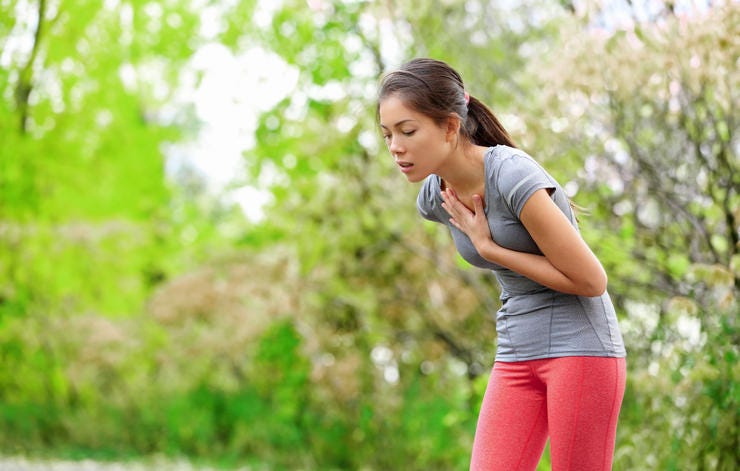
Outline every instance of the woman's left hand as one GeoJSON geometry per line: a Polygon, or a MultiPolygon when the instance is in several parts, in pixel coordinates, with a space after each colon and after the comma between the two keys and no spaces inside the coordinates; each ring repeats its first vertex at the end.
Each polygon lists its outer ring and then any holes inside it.
{"type": "Polygon", "coordinates": [[[442,206],[451,217],[450,222],[457,228],[466,234],[477,249],[484,243],[493,241],[485,212],[481,196],[476,194],[472,196],[474,206],[472,211],[461,202],[453,190],[448,188],[441,192],[443,200],[442,206]]]}

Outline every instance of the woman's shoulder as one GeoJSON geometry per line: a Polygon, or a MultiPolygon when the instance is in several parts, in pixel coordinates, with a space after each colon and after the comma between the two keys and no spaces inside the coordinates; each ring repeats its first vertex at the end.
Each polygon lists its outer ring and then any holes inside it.
{"type": "Polygon", "coordinates": [[[542,173],[547,175],[546,170],[532,157],[526,152],[520,149],[504,145],[498,145],[490,149],[487,155],[486,176],[491,183],[497,184],[508,181],[515,182],[528,175],[534,173],[542,173]]]}
{"type": "Polygon", "coordinates": [[[537,164],[536,160],[528,153],[521,149],[505,145],[496,145],[490,149],[488,154],[495,166],[500,166],[506,163],[514,163],[521,161],[528,163],[533,163],[537,164]]]}
{"type": "Polygon", "coordinates": [[[492,189],[492,197],[498,196],[505,202],[507,207],[518,217],[524,204],[534,191],[538,189],[546,189],[552,194],[558,187],[557,183],[543,167],[526,152],[520,149],[506,146],[496,146],[491,153],[491,161],[488,167],[488,183],[492,189]]]}
{"type": "Polygon", "coordinates": [[[420,188],[417,198],[417,208],[420,214],[426,219],[439,222],[438,210],[441,209],[439,198],[440,191],[439,176],[432,174],[424,179],[420,188]]]}
{"type": "Polygon", "coordinates": [[[419,197],[429,201],[434,201],[436,196],[440,194],[440,178],[435,174],[431,174],[423,180],[419,190],[419,197]]]}

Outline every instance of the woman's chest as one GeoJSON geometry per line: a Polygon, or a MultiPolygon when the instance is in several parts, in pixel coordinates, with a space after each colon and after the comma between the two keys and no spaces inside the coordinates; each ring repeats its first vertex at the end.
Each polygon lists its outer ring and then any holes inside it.
{"type": "MultiPolygon", "coordinates": [[[[494,213],[488,209],[487,214],[488,223],[494,242],[501,246],[515,251],[540,254],[541,252],[524,226],[515,218],[508,216],[504,213],[494,213]]],[[[497,269],[501,267],[486,260],[481,257],[466,234],[448,223],[447,224],[453,236],[453,240],[458,251],[465,260],[475,266],[482,268],[497,269]]]]}
{"type": "Polygon", "coordinates": [[[494,242],[505,248],[521,252],[541,254],[541,252],[525,227],[519,220],[505,215],[489,214],[488,218],[488,223],[494,242]]]}
{"type": "Polygon", "coordinates": [[[541,252],[524,225],[521,222],[503,202],[501,199],[490,202],[486,209],[486,213],[488,224],[493,240],[499,245],[505,248],[522,252],[541,254],[541,252]]]}

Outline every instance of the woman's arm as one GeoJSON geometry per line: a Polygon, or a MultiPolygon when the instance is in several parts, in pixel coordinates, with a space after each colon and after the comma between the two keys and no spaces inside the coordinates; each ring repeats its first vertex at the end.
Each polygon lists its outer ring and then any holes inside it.
{"type": "Polygon", "coordinates": [[[450,215],[452,224],[468,235],[480,255],[485,259],[510,269],[545,286],[561,292],[585,296],[599,296],[606,290],[607,276],[601,264],[577,231],[551,199],[545,189],[538,190],[529,197],[520,214],[521,221],[543,254],[539,255],[510,250],[495,243],[491,236],[480,195],[474,195],[473,199],[474,207],[472,211],[460,202],[452,190],[447,189],[442,194],[444,200],[443,207],[450,215]]]}

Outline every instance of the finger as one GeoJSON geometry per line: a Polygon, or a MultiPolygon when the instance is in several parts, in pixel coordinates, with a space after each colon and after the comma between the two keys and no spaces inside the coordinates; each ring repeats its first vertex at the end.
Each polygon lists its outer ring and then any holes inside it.
{"type": "Polygon", "coordinates": [[[443,207],[449,216],[453,218],[459,217],[459,212],[454,209],[454,208],[447,205],[448,206],[443,206],[443,207]]]}
{"type": "Polygon", "coordinates": [[[483,214],[484,209],[481,196],[476,194],[477,195],[473,195],[473,198],[474,210],[477,216],[479,214],[483,214]]]}
{"type": "Polygon", "coordinates": [[[457,196],[453,193],[451,189],[449,189],[444,191],[445,202],[451,207],[457,207],[459,203],[457,196]]]}
{"type": "Polygon", "coordinates": [[[449,193],[443,193],[444,199],[442,204],[443,208],[447,210],[449,212],[455,212],[458,210],[457,201],[454,197],[449,195],[449,193]]]}
{"type": "Polygon", "coordinates": [[[450,204],[450,198],[447,193],[444,189],[441,193],[443,204],[442,202],[443,207],[451,205],[450,204]]]}
{"type": "Polygon", "coordinates": [[[456,213],[448,204],[444,203],[442,205],[443,208],[450,217],[453,218],[457,215],[456,213]]]}

